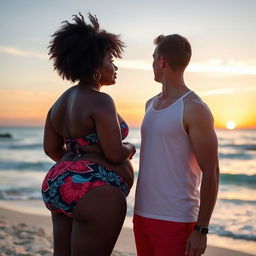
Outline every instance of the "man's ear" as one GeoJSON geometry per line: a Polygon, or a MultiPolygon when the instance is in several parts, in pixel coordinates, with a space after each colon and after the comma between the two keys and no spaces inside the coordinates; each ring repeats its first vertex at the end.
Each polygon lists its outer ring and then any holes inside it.
{"type": "Polygon", "coordinates": [[[159,66],[162,68],[164,68],[166,64],[166,59],[162,56],[160,56],[159,59],[159,66]]]}

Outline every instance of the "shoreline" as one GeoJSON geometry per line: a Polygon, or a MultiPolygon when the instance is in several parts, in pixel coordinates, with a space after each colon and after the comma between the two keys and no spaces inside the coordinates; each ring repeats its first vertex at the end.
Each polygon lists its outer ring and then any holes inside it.
{"type": "MultiPolygon", "coordinates": [[[[33,233],[37,234],[41,232],[45,233],[45,239],[48,244],[52,244],[52,226],[51,222],[50,213],[47,209],[43,210],[44,208],[43,202],[39,200],[29,200],[25,201],[0,201],[0,221],[5,221],[10,227],[14,226],[18,229],[25,225],[27,230],[31,230],[38,229],[33,233]]],[[[208,237],[209,244],[206,251],[205,256],[253,256],[254,252],[249,250],[245,252],[239,251],[243,249],[241,246],[239,250],[233,247],[236,240],[230,239],[230,243],[218,243],[218,238],[216,242],[216,236],[210,234],[208,237]],[[231,249],[223,248],[222,244],[231,249]],[[210,243],[215,240],[214,244],[210,243]]],[[[120,235],[116,244],[112,256],[136,256],[136,251],[135,244],[133,236],[133,232],[131,228],[127,227],[127,222],[123,227],[121,231],[120,235]]],[[[3,234],[0,238],[0,243],[3,238],[3,234]]]]}

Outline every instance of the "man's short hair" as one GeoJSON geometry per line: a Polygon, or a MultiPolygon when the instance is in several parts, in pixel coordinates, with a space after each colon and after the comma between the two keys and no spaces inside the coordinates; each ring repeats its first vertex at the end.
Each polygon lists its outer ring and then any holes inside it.
{"type": "Polygon", "coordinates": [[[187,39],[183,37],[178,34],[172,34],[170,35],[165,36],[163,35],[159,35],[154,41],[154,42],[157,46],[157,51],[159,55],[165,57],[167,61],[171,68],[175,71],[180,70],[184,70],[187,66],[189,63],[191,56],[192,53],[190,44],[187,39]]]}

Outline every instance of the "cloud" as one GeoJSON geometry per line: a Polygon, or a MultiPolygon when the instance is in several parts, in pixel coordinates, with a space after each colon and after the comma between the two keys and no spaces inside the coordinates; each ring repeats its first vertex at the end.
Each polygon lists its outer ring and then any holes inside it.
{"type": "MultiPolygon", "coordinates": [[[[187,68],[186,72],[197,73],[210,73],[226,75],[256,75],[256,59],[234,60],[235,59],[225,60],[219,59],[210,59],[203,61],[192,61],[187,68]]],[[[39,52],[20,49],[15,47],[7,46],[0,46],[0,53],[2,53],[16,56],[37,58],[42,59],[49,59],[48,55],[39,52]]],[[[126,69],[141,70],[148,70],[152,71],[152,62],[145,60],[131,60],[117,59],[116,63],[118,67],[126,69]]]]}
{"type": "Polygon", "coordinates": [[[39,52],[23,50],[15,47],[7,46],[0,46],[0,53],[2,53],[17,56],[25,57],[29,57],[43,59],[48,59],[50,58],[46,55],[48,54],[43,54],[39,52]]]}
{"type": "MultiPolygon", "coordinates": [[[[195,61],[190,63],[186,71],[193,73],[214,73],[234,75],[256,75],[256,59],[240,60],[234,60],[232,59],[225,61],[221,59],[210,59],[203,61],[197,62],[195,61]]],[[[127,69],[144,70],[152,70],[152,62],[147,61],[143,60],[126,60],[120,59],[122,60],[116,60],[116,64],[121,68],[127,69]]]]}
{"type": "Polygon", "coordinates": [[[234,93],[234,89],[232,88],[220,88],[222,89],[217,89],[204,91],[200,91],[197,93],[201,96],[219,95],[226,94],[230,94],[234,93]]]}
{"type": "Polygon", "coordinates": [[[256,87],[252,87],[253,86],[249,87],[244,87],[224,88],[209,90],[204,91],[200,91],[197,93],[201,96],[208,96],[217,95],[230,94],[239,93],[254,92],[256,91],[256,87]]]}
{"type": "Polygon", "coordinates": [[[54,94],[52,93],[43,92],[37,91],[19,90],[10,90],[0,89],[0,94],[6,98],[7,97],[18,97],[23,98],[21,97],[30,98],[54,98],[54,94]]]}
{"type": "Polygon", "coordinates": [[[192,72],[211,73],[220,73],[238,75],[256,75],[256,59],[240,60],[236,60],[232,59],[225,61],[221,59],[209,59],[209,60],[198,62],[191,62],[187,69],[188,72],[192,72]]]}
{"type": "Polygon", "coordinates": [[[118,65],[116,66],[126,69],[145,70],[152,70],[152,63],[149,62],[144,60],[128,60],[118,59],[114,62],[118,65]]]}

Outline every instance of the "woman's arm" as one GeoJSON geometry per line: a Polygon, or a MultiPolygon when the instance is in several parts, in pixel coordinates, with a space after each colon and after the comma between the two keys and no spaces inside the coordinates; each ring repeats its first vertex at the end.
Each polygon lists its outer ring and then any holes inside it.
{"type": "MultiPolygon", "coordinates": [[[[86,153],[96,153],[103,154],[103,151],[100,145],[99,144],[95,144],[93,145],[81,146],[82,151],[86,153]]],[[[123,142],[124,146],[128,146],[126,145],[131,144],[131,148],[132,147],[134,146],[130,143],[128,142],[123,142]]],[[[132,157],[136,152],[136,150],[134,150],[133,155],[132,153],[129,157],[129,159],[132,159],[132,157]]]]}
{"type": "Polygon", "coordinates": [[[112,99],[109,95],[102,93],[95,112],[93,113],[92,117],[94,120],[96,128],[96,132],[99,139],[103,154],[108,161],[113,164],[119,164],[128,159],[135,153],[135,148],[133,144],[127,143],[122,143],[120,127],[116,110],[115,105],[112,99]]]}
{"type": "Polygon", "coordinates": [[[46,154],[48,156],[53,160],[56,162],[60,160],[64,154],[65,154],[66,150],[64,147],[64,141],[63,137],[58,134],[53,127],[50,119],[51,109],[50,109],[47,116],[45,124],[44,133],[44,141],[43,143],[44,151],[46,154]]]}

